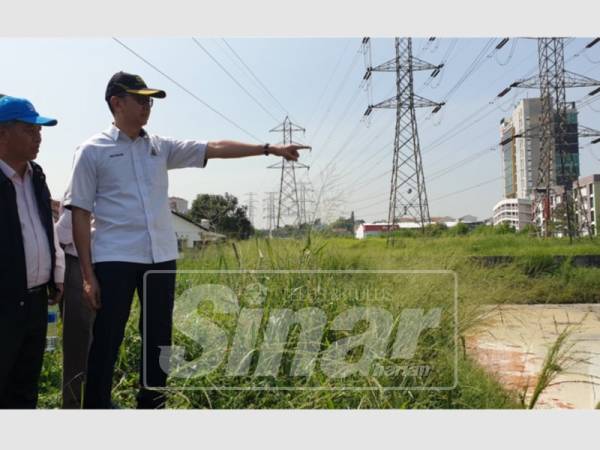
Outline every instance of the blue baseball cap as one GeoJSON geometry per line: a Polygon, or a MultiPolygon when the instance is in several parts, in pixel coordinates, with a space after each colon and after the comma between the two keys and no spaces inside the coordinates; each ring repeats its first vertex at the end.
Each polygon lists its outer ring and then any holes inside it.
{"type": "Polygon", "coordinates": [[[32,104],[26,99],[8,96],[0,97],[0,123],[11,121],[17,121],[44,126],[54,126],[58,123],[56,119],[40,116],[32,104]]]}

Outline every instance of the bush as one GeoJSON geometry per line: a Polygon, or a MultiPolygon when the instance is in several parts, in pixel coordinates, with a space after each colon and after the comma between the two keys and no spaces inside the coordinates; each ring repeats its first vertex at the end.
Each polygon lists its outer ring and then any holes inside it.
{"type": "Polygon", "coordinates": [[[494,226],[493,225],[493,230],[494,234],[498,234],[502,235],[507,234],[515,234],[516,232],[515,228],[510,225],[504,222],[498,225],[494,226]]]}
{"type": "Polygon", "coordinates": [[[441,223],[433,223],[435,224],[430,224],[426,226],[425,225],[424,232],[425,236],[436,237],[437,237],[441,236],[447,232],[448,228],[445,224],[441,223]]]}
{"type": "Polygon", "coordinates": [[[448,229],[448,235],[453,236],[463,236],[468,234],[470,230],[469,226],[463,222],[459,222],[458,224],[453,227],[448,229]]]}
{"type": "Polygon", "coordinates": [[[531,224],[526,224],[519,232],[518,230],[518,234],[528,236],[536,236],[537,234],[537,230],[535,226],[531,224]]]}
{"type": "Polygon", "coordinates": [[[523,257],[518,260],[517,265],[522,272],[529,277],[538,277],[544,275],[551,275],[557,272],[563,262],[552,256],[546,255],[532,255],[530,256],[523,257]]]}

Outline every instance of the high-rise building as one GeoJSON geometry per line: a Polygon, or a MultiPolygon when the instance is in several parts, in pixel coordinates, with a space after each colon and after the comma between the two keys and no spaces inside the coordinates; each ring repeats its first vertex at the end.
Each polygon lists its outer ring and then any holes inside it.
{"type": "Polygon", "coordinates": [[[516,163],[516,144],[515,139],[513,139],[515,133],[512,118],[506,118],[501,121],[500,133],[501,135],[501,151],[503,168],[504,186],[504,197],[512,199],[517,197],[516,163]]]}
{"type": "Polygon", "coordinates": [[[541,102],[539,98],[531,98],[521,100],[513,112],[512,119],[515,135],[520,135],[524,137],[513,139],[515,149],[515,173],[517,198],[530,198],[531,195],[538,182],[540,147],[540,135],[539,122],[541,114],[541,102]]]}
{"type": "Polygon", "coordinates": [[[552,175],[552,181],[556,184],[569,186],[580,177],[578,125],[578,111],[577,113],[575,102],[568,102],[567,107],[567,117],[565,141],[563,148],[562,162],[560,153],[556,152],[554,158],[554,164],[553,173],[560,175],[557,177],[552,175]],[[560,169],[564,164],[564,170],[560,169]]]}
{"type": "MultiPolygon", "coordinates": [[[[539,176],[541,133],[540,123],[541,111],[541,100],[537,98],[522,99],[514,110],[511,117],[502,120],[500,129],[504,179],[504,198],[531,198],[534,191],[538,184],[539,176]]],[[[563,152],[555,150],[550,178],[550,185],[569,185],[579,177],[579,148],[577,131],[578,127],[578,114],[574,103],[570,102],[567,107],[567,123],[565,132],[565,143],[562,148],[563,152]]]]}

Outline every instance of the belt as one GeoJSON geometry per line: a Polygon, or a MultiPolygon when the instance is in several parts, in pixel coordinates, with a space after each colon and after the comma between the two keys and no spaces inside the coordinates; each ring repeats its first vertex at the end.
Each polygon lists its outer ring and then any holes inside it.
{"type": "Polygon", "coordinates": [[[37,294],[42,292],[47,288],[47,284],[43,284],[29,289],[26,290],[27,294],[37,294]]]}

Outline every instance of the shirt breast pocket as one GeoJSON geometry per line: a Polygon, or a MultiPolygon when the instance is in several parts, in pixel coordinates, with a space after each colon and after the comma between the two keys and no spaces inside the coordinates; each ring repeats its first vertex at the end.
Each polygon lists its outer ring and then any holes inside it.
{"type": "Polygon", "coordinates": [[[102,190],[107,190],[111,192],[116,191],[128,191],[132,183],[135,183],[135,172],[133,168],[133,164],[130,152],[126,151],[121,151],[115,150],[105,156],[101,166],[101,171],[98,177],[99,188],[102,190]]]}
{"type": "Polygon", "coordinates": [[[146,172],[149,184],[152,186],[161,187],[165,187],[168,183],[168,179],[167,166],[166,161],[162,154],[157,154],[155,155],[151,153],[147,158],[145,166],[146,168],[146,172]]]}

